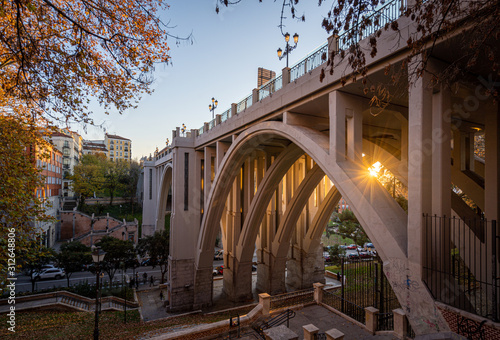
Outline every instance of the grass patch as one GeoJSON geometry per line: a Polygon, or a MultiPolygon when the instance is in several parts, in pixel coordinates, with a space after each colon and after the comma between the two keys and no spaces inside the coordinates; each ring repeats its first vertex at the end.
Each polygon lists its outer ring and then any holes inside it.
{"type": "Polygon", "coordinates": [[[338,265],[331,265],[333,266],[329,266],[325,267],[325,270],[327,270],[331,272],[338,273],[341,271],[341,267],[338,265]]]}
{"type": "Polygon", "coordinates": [[[119,220],[133,221],[135,217],[135,219],[139,220],[139,225],[142,225],[142,208],[136,203],[131,204],[129,203],[124,203],[113,205],[104,205],[99,203],[94,205],[89,205],[85,204],[79,207],[80,211],[86,214],[90,215],[95,214],[95,216],[105,216],[108,212],[110,216],[119,220]]]}
{"type": "MultiPolygon", "coordinates": [[[[16,334],[7,330],[7,314],[0,315],[0,321],[5,327],[0,328],[0,339],[48,339],[52,340],[81,339],[89,339],[93,338],[94,322],[94,313],[76,312],[58,312],[48,311],[44,312],[16,312],[16,334]]],[[[150,336],[173,332],[199,324],[211,323],[229,319],[230,314],[234,316],[237,312],[241,315],[247,314],[254,307],[244,307],[234,311],[209,314],[196,314],[174,317],[163,320],[147,322],[141,322],[138,310],[127,311],[127,323],[124,324],[124,312],[103,312],[100,317],[99,322],[100,339],[107,340],[121,339],[126,340],[143,338],[146,333],[150,336]]]]}
{"type": "Polygon", "coordinates": [[[354,243],[354,241],[353,240],[349,238],[345,238],[339,235],[330,235],[330,238],[326,237],[326,233],[324,232],[321,238],[321,242],[322,242],[324,247],[328,246],[332,246],[337,244],[340,245],[349,245],[354,243]]]}

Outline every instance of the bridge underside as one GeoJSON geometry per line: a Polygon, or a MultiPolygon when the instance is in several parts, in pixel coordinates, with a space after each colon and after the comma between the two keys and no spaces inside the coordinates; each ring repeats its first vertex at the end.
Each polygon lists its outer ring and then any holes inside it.
{"type": "MultiPolygon", "coordinates": [[[[170,283],[169,296],[172,311],[198,308],[212,304],[212,273],[214,246],[219,235],[224,249],[224,292],[231,301],[245,301],[252,298],[252,268],[254,252],[257,257],[257,290],[271,294],[285,292],[287,285],[295,289],[310,288],[314,282],[324,282],[321,235],[341,197],[345,200],[358,219],[383,260],[388,279],[418,335],[449,329],[435,305],[434,300],[423,281],[423,265],[430,255],[424,251],[426,243],[443,244],[451,240],[445,232],[433,236],[425,234],[423,215],[452,216],[463,219],[479,217],[498,220],[499,202],[499,127],[498,106],[489,95],[488,75],[478,70],[478,78],[455,81],[451,87],[432,82],[432,75],[446,67],[444,62],[452,57],[445,46],[437,45],[422,77],[409,82],[407,75],[392,85],[382,66],[376,64],[368,70],[368,85],[353,82],[341,87],[338,74],[328,75],[324,82],[319,81],[319,69],[314,70],[242,112],[202,134],[193,129],[185,138],[175,131],[171,153],[145,165],[145,188],[151,187],[151,200],[145,191],[145,215],[143,223],[162,229],[166,213],[171,213],[170,260],[168,278],[170,283]],[[368,169],[376,162],[380,163],[392,179],[400,184],[398,195],[390,192],[368,169]],[[377,105],[369,101],[375,96],[381,98],[381,91],[391,94],[377,105]],[[475,204],[475,211],[456,194],[464,194],[475,204]],[[407,212],[398,203],[398,196],[407,200],[407,212]],[[404,282],[415,282],[412,290],[406,289],[404,282]]],[[[402,52],[391,55],[394,70],[401,69],[402,52]]],[[[487,230],[485,235],[473,234],[470,243],[480,245],[489,235],[487,230]]],[[[411,68],[402,74],[413,74],[411,68]]]]}

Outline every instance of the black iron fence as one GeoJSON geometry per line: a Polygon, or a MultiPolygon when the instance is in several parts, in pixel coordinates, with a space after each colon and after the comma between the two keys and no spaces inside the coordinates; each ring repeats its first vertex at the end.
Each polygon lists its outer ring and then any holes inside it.
{"type": "Polygon", "coordinates": [[[424,281],[436,300],[468,312],[493,320],[498,322],[499,312],[499,275],[497,265],[498,233],[496,220],[463,220],[459,218],[454,218],[424,215],[425,241],[424,281]]]}
{"type": "Polygon", "coordinates": [[[310,289],[302,290],[293,292],[276,295],[271,296],[270,310],[272,310],[284,308],[303,304],[314,303],[314,289],[312,288],[310,289]]]}
{"type": "Polygon", "coordinates": [[[365,324],[365,308],[371,306],[379,309],[378,322],[378,330],[393,330],[393,310],[401,307],[399,302],[383,271],[383,265],[379,259],[366,261],[367,260],[342,260],[340,274],[341,288],[333,291],[323,291],[323,302],[356,320],[365,324]]]}

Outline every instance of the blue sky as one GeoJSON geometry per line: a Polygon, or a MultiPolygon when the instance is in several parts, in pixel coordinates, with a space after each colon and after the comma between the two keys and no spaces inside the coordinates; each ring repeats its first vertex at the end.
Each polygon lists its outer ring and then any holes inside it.
{"type": "MultiPolygon", "coordinates": [[[[212,97],[218,99],[219,105],[215,112],[220,114],[230,107],[231,103],[236,103],[247,96],[257,84],[257,71],[260,66],[280,73],[286,62],[278,59],[276,51],[280,46],[284,50],[285,43],[278,27],[280,21],[281,1],[264,0],[262,4],[255,0],[247,0],[229,8],[222,7],[219,15],[215,11],[215,1],[171,0],[169,8],[161,17],[172,26],[171,33],[180,36],[193,35],[193,43],[171,41],[171,64],[157,67],[155,73],[154,94],[143,96],[136,109],[128,111],[122,115],[115,113],[107,116],[95,109],[94,119],[97,124],[103,123],[108,133],[117,134],[132,140],[132,156],[136,159],[154,152],[156,147],[163,148],[167,137],[171,140],[171,131],[185,123],[188,129],[201,127],[205,121],[211,121],[211,114],[208,108],[212,97]]],[[[291,66],[317,47],[325,43],[328,36],[321,26],[322,18],[329,8],[317,6],[317,1],[301,0],[298,7],[298,14],[306,13],[306,22],[299,22],[291,18],[288,11],[285,30],[291,34],[298,33],[300,37],[297,48],[291,53],[289,62],[291,66]]],[[[80,127],[73,127],[87,139],[102,139],[105,132],[95,127],[87,127],[87,133],[80,127]]]]}

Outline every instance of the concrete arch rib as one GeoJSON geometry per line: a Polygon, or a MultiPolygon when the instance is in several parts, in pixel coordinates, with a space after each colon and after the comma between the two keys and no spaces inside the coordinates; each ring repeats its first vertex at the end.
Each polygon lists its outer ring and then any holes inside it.
{"type": "Polygon", "coordinates": [[[288,251],[293,228],[295,225],[303,209],[309,198],[318,184],[325,175],[322,169],[316,164],[307,174],[300,184],[291,200],[283,217],[275,237],[272,243],[272,252],[276,258],[285,257],[288,251]]]}
{"type": "Polygon", "coordinates": [[[313,219],[312,224],[307,233],[305,237],[304,244],[304,250],[307,254],[317,247],[320,243],[321,236],[335,206],[340,201],[341,195],[337,188],[334,185],[329,191],[325,198],[320,205],[318,210],[313,219]]]}
{"type": "Polygon", "coordinates": [[[278,186],[280,181],[289,169],[304,153],[301,149],[294,144],[292,144],[282,151],[265,174],[252,201],[246,218],[243,225],[242,232],[238,241],[236,257],[241,262],[250,262],[253,255],[253,248],[259,229],[255,227],[260,225],[267,206],[278,186]]]}
{"type": "Polygon", "coordinates": [[[164,168],[162,172],[161,181],[160,183],[157,201],[158,203],[156,208],[155,231],[159,231],[164,229],[165,223],[165,211],[167,202],[168,194],[172,184],[172,164],[168,163],[164,168]]]}

